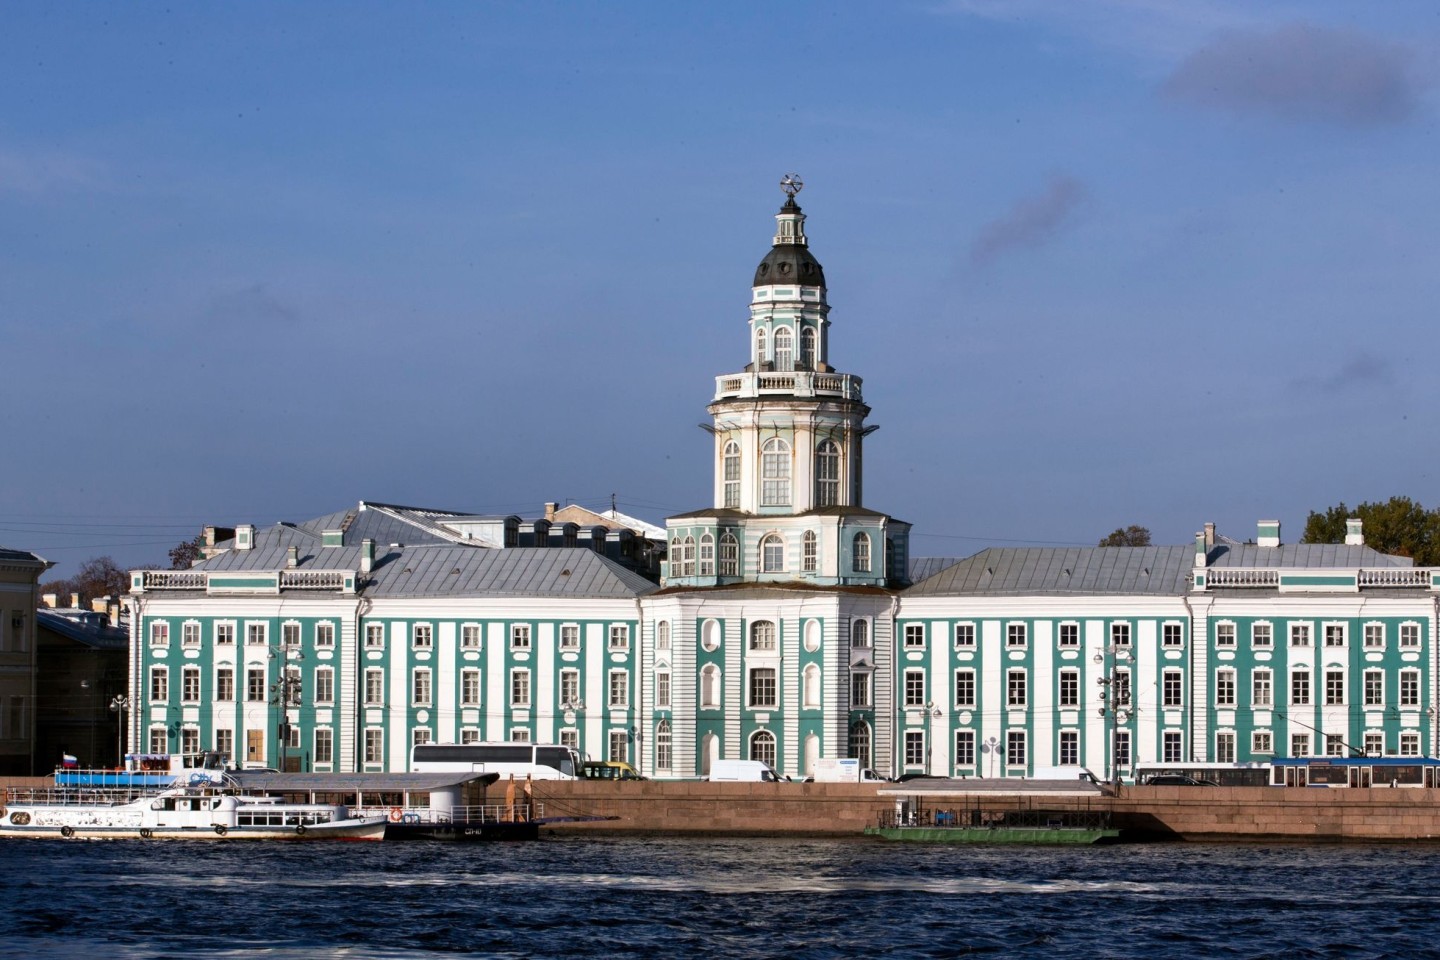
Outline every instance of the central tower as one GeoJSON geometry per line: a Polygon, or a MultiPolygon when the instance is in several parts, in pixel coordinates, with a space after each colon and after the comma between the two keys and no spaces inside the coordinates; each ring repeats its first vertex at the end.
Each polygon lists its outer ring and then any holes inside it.
{"type": "Polygon", "coordinates": [[[714,446],[713,507],[668,518],[669,559],[665,579],[667,586],[710,586],[734,583],[802,581],[822,585],[859,584],[881,586],[904,578],[909,525],[862,507],[862,450],[869,407],[863,402],[860,377],[838,371],[830,364],[828,302],[823,268],[809,248],[804,215],[795,198],[804,185],[794,174],[780,181],[786,198],[778,213],[772,247],[755,269],[747,328],[749,361],[742,371],[718,376],[709,408],[714,446]]]}

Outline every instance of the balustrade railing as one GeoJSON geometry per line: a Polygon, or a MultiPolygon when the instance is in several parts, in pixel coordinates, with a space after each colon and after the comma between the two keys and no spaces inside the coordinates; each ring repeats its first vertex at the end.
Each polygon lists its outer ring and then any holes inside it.
{"type": "Polygon", "coordinates": [[[799,396],[835,396],[858,401],[862,399],[862,378],[847,374],[822,373],[811,371],[759,372],[722,376],[716,378],[717,398],[732,397],[751,397],[769,394],[789,394],[799,396]]]}

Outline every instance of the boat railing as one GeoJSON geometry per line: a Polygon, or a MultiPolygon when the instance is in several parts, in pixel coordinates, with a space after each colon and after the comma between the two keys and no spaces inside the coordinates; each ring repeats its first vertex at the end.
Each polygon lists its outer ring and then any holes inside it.
{"type": "Polygon", "coordinates": [[[152,786],[140,785],[131,786],[61,787],[9,787],[6,791],[7,804],[64,805],[122,805],[142,798],[156,796],[159,791],[152,786]]]}
{"type": "Polygon", "coordinates": [[[411,824],[469,824],[525,822],[542,818],[544,814],[544,804],[537,802],[524,803],[452,806],[448,811],[439,811],[429,808],[376,807],[370,806],[359,808],[355,815],[362,817],[385,817],[393,822],[411,824]]]}
{"type": "Polygon", "coordinates": [[[882,828],[927,827],[978,829],[1037,829],[1100,830],[1109,829],[1111,825],[1110,811],[1090,810],[1066,811],[1025,809],[1021,810],[988,809],[976,806],[968,809],[958,808],[912,809],[900,814],[890,809],[879,814],[878,825],[882,828]]]}

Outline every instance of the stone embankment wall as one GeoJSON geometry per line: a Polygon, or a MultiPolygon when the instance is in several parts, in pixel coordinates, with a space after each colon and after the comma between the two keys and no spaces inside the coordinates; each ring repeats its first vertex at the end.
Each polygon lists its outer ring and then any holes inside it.
{"type": "MultiPolygon", "coordinates": [[[[1111,810],[1115,825],[1155,837],[1195,840],[1383,841],[1440,839],[1440,790],[1393,788],[1349,789],[1254,787],[1238,788],[1125,787],[1113,798],[925,798],[920,806],[927,809],[992,809],[1111,810]]],[[[754,834],[856,835],[895,807],[895,797],[879,797],[877,785],[668,782],[546,782],[535,783],[535,792],[549,816],[584,814],[618,818],[594,823],[558,824],[548,829],[559,831],[754,834]]]]}

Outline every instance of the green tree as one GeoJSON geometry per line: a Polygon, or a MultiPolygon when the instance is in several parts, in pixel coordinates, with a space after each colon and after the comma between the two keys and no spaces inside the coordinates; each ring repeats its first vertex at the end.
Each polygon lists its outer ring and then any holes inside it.
{"type": "Polygon", "coordinates": [[[1387,501],[1378,503],[1365,502],[1352,509],[1341,503],[1322,512],[1309,512],[1301,543],[1343,543],[1346,535],[1346,520],[1353,517],[1361,520],[1365,544],[1383,553],[1411,557],[1418,566],[1440,566],[1440,510],[1426,510],[1421,504],[1403,496],[1394,496],[1387,501]]]}
{"type": "Polygon", "coordinates": [[[1133,524],[1125,528],[1118,528],[1099,542],[1099,547],[1115,547],[1128,546],[1135,547],[1151,545],[1151,534],[1148,528],[1133,524]]]}

